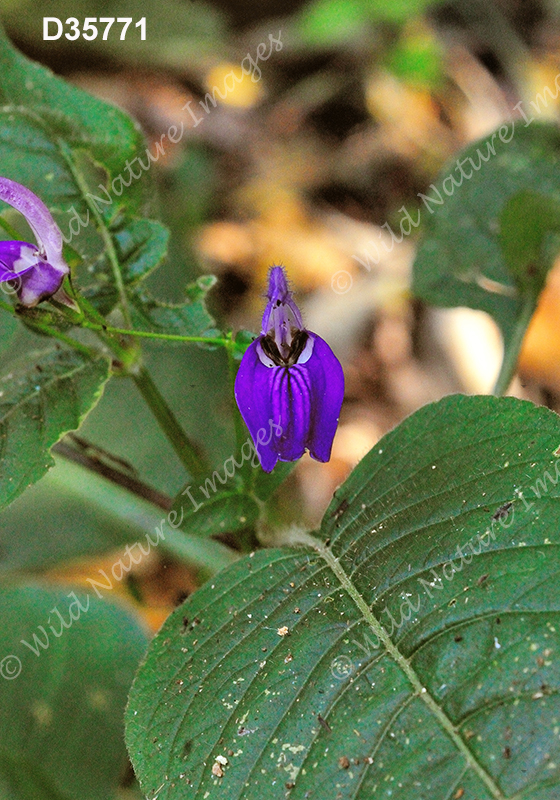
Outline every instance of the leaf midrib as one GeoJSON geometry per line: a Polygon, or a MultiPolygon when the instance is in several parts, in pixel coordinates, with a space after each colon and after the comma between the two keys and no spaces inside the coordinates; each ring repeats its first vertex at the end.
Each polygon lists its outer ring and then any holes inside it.
{"type": "Polygon", "coordinates": [[[384,627],[370,609],[366,602],[329,548],[316,537],[301,531],[290,533],[289,544],[293,546],[298,544],[313,548],[324,560],[338,579],[340,584],[354,602],[365,621],[384,646],[388,654],[405,674],[414,689],[414,694],[423,701],[472,770],[485,785],[495,800],[507,800],[491,776],[479,762],[463,740],[454,724],[423,684],[410,662],[395,645],[384,627]]]}

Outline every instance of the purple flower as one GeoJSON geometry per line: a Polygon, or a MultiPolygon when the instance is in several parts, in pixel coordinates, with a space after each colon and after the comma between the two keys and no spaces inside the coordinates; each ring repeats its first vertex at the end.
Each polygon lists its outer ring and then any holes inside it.
{"type": "Polygon", "coordinates": [[[293,461],[299,459],[307,448],[314,459],[325,462],[330,458],[332,443],[337,426],[344,393],[344,377],[340,363],[326,342],[317,335],[304,328],[300,312],[289,289],[284,267],[272,266],[269,275],[268,303],[262,319],[262,333],[249,347],[243,356],[235,382],[235,394],[238,406],[251,435],[263,469],[270,473],[278,461],[293,461]]]}
{"type": "Polygon", "coordinates": [[[60,288],[65,275],[69,273],[69,268],[62,255],[63,240],[61,232],[45,204],[31,191],[17,182],[0,177],[0,199],[12,206],[24,215],[37,240],[37,244],[18,241],[0,241],[0,282],[10,284],[23,305],[29,307],[35,306],[41,300],[55,295],[60,288]]]}

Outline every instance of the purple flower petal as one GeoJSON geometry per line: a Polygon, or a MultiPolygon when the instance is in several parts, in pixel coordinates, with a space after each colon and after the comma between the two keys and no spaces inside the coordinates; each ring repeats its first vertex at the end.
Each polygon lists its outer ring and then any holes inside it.
{"type": "Polygon", "coordinates": [[[44,298],[54,295],[61,285],[64,276],[42,257],[37,246],[26,242],[14,241],[0,242],[0,282],[8,282],[22,304],[29,307],[34,306],[44,298]]]}
{"type": "Polygon", "coordinates": [[[282,267],[274,266],[269,273],[269,300],[263,318],[262,333],[244,354],[235,382],[235,395],[242,416],[249,430],[264,470],[270,472],[278,460],[291,461],[299,459],[308,448],[313,459],[328,462],[339,418],[344,392],[344,377],[340,363],[324,340],[303,328],[301,316],[289,289],[285,272],[282,267]]]}
{"type": "Polygon", "coordinates": [[[271,385],[274,378],[274,370],[263,365],[257,351],[258,339],[249,346],[242,359],[235,381],[235,394],[237,403],[242,416],[254,442],[262,467],[267,472],[271,472],[278,460],[275,431],[274,427],[269,422],[272,418],[272,402],[271,385]]]}
{"type": "Polygon", "coordinates": [[[325,341],[314,334],[309,334],[312,344],[311,356],[303,363],[287,366],[267,366],[260,358],[262,336],[252,343],[244,355],[235,381],[235,393],[238,406],[256,447],[263,469],[269,473],[278,461],[293,461],[299,459],[308,448],[313,459],[328,462],[344,395],[344,378],[340,364],[325,341]]]}
{"type": "Polygon", "coordinates": [[[301,365],[291,367],[274,367],[271,391],[272,399],[273,419],[283,431],[276,441],[276,451],[280,460],[285,461],[296,461],[304,455],[310,427],[312,403],[312,388],[307,369],[301,365]]]}
{"type": "Polygon", "coordinates": [[[289,287],[285,270],[282,266],[273,266],[269,272],[268,280],[269,286],[267,295],[269,300],[264,312],[262,322],[262,333],[269,333],[274,327],[274,320],[271,320],[271,314],[282,305],[284,313],[289,310],[293,316],[294,323],[298,329],[303,329],[303,323],[300,312],[293,298],[289,287]]]}
{"type": "Polygon", "coordinates": [[[326,462],[330,459],[332,444],[337,427],[344,395],[344,375],[340,363],[327,343],[320,337],[310,332],[309,336],[314,338],[314,346],[312,355],[306,365],[312,384],[312,418],[308,437],[306,443],[312,457],[319,461],[326,462]]]}
{"type": "Polygon", "coordinates": [[[17,278],[21,282],[21,286],[17,291],[18,297],[21,303],[26,306],[31,307],[35,305],[43,299],[53,296],[59,289],[63,280],[63,275],[50,264],[46,262],[42,262],[39,266],[35,267],[28,271],[26,271],[17,278]]]}
{"type": "Polygon", "coordinates": [[[37,246],[29,243],[18,241],[0,241],[0,282],[13,280],[24,273],[34,268],[40,262],[37,246]]]}
{"type": "Polygon", "coordinates": [[[7,203],[22,213],[36,236],[40,252],[53,269],[64,275],[70,271],[62,255],[63,240],[62,234],[47,207],[31,190],[16,182],[0,176],[0,199],[7,203]]]}

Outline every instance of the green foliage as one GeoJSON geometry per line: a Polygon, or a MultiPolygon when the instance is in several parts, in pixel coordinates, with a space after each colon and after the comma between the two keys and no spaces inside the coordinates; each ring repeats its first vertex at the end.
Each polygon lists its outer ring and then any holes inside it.
{"type": "Polygon", "coordinates": [[[131,295],[132,309],[133,313],[132,318],[136,329],[190,336],[216,335],[215,323],[206,306],[206,295],[215,284],[216,280],[213,276],[202,276],[185,288],[185,300],[181,303],[174,304],[155,299],[149,291],[143,287],[136,288],[131,295]]]}
{"type": "Polygon", "coordinates": [[[531,191],[523,191],[513,196],[505,205],[500,218],[500,242],[505,262],[508,265],[522,295],[538,297],[545,284],[548,273],[560,248],[558,237],[560,230],[560,200],[531,191]]]}
{"type": "Polygon", "coordinates": [[[190,484],[181,490],[175,499],[173,509],[181,520],[181,529],[192,535],[208,537],[226,533],[235,533],[243,531],[255,531],[264,505],[294,469],[295,462],[279,462],[270,474],[261,469],[249,436],[236,457],[230,456],[224,463],[201,481],[199,485],[190,484]]]}
{"type": "Polygon", "coordinates": [[[127,743],[145,794],[165,800],[209,794],[237,798],[305,798],[319,789],[323,798],[369,798],[390,782],[401,799],[447,800],[453,791],[480,800],[517,796],[546,799],[558,784],[557,692],[558,564],[560,493],[557,451],[560,427],[555,414],[514,399],[451,397],[421,409],[379,442],[336,493],[316,537],[296,532],[285,538],[286,547],[262,551],[233,565],[192,597],[169,618],[151,645],[131,691],[127,716],[127,743]]]}
{"type": "Polygon", "coordinates": [[[421,13],[442,0],[398,0],[388,3],[383,0],[314,0],[305,6],[298,21],[297,32],[305,44],[313,46],[339,46],[349,41],[363,38],[368,28],[376,23],[383,22],[401,24],[411,17],[421,13]]]}
{"type": "Polygon", "coordinates": [[[181,529],[191,534],[202,536],[211,536],[223,533],[233,533],[253,528],[259,516],[259,507],[253,497],[242,491],[220,489],[220,479],[227,479],[226,475],[215,472],[205,482],[202,487],[203,492],[196,487],[191,488],[191,497],[180,494],[173,507],[180,515],[183,511],[183,518],[181,529]],[[216,487],[216,493],[212,490],[216,487]]]}
{"type": "MultiPolygon", "coordinates": [[[[529,275],[522,276],[519,270],[529,268],[528,260],[541,255],[541,247],[550,225],[557,226],[557,208],[560,201],[560,174],[557,163],[560,146],[560,133],[555,125],[534,123],[527,127],[512,123],[464,150],[454,164],[446,169],[433,187],[427,193],[423,215],[426,222],[424,237],[417,254],[413,270],[413,292],[429,303],[444,306],[466,306],[485,311],[491,315],[501,328],[507,348],[528,302],[536,305],[535,286],[529,275]],[[520,239],[529,233],[523,248],[518,250],[520,239]]],[[[536,266],[539,290],[551,265],[554,252],[548,250],[536,266]]],[[[526,324],[530,315],[525,314],[526,324]]]]}
{"type": "Polygon", "coordinates": [[[278,462],[272,472],[268,473],[258,467],[258,469],[253,488],[255,495],[264,502],[268,500],[293,471],[295,467],[295,462],[278,462]]]}
{"type": "Polygon", "coordinates": [[[66,432],[77,429],[86,415],[97,402],[109,375],[109,361],[104,355],[90,358],[74,351],[54,348],[31,354],[0,379],[0,457],[2,464],[0,475],[0,507],[6,506],[30,485],[40,479],[53,463],[49,450],[66,432]]]}
{"type": "Polygon", "coordinates": [[[407,83],[424,89],[431,88],[436,88],[441,85],[444,73],[443,56],[442,50],[435,36],[431,34],[430,30],[420,26],[414,26],[402,36],[389,53],[387,61],[391,72],[407,83]]]}
{"type": "MultiPolygon", "coordinates": [[[[127,221],[121,216],[107,227],[115,245],[116,252],[125,287],[135,298],[139,296],[139,290],[135,291],[136,286],[152,273],[166,256],[169,234],[167,229],[160,223],[154,220],[134,218],[127,221]]],[[[92,283],[92,288],[89,292],[87,285],[83,286],[84,294],[89,295],[95,300],[95,305],[101,313],[109,313],[119,300],[113,277],[112,269],[107,253],[104,251],[87,278],[92,283]]]]}
{"type": "Polygon", "coordinates": [[[69,588],[47,588],[36,584],[4,588],[0,593],[0,613],[2,620],[0,635],[0,668],[2,685],[0,695],[0,724],[2,731],[0,750],[0,796],[14,800],[105,800],[113,796],[125,773],[126,754],[122,738],[122,715],[129,686],[146,644],[145,635],[132,615],[109,599],[99,599],[94,592],[77,591],[72,597],[69,588]]]}
{"type": "MultiPolygon", "coordinates": [[[[521,401],[456,397],[425,407],[380,441],[337,492],[318,532],[277,531],[276,547],[240,556],[274,534],[274,494],[295,465],[280,463],[269,476],[239,449],[244,430],[237,425],[237,456],[219,460],[230,446],[224,385],[254,335],[218,333],[206,302],[216,279],[196,276],[192,233],[212,212],[223,213],[212,154],[203,143],[177,152],[166,178],[167,220],[175,230],[167,270],[155,271],[168,256],[169,232],[153,215],[152,167],[162,154],[164,139],[148,145],[128,114],[69,85],[16,52],[0,30],[0,155],[2,174],[29,186],[48,204],[62,229],[80,313],[56,305],[3,315],[1,336],[23,355],[0,382],[0,508],[11,502],[53,465],[50,448],[97,404],[110,373],[109,351],[119,374],[133,378],[140,391],[134,401],[117,381],[86,426],[98,448],[81,441],[83,461],[107,476],[107,458],[128,490],[65,463],[8,510],[0,538],[0,573],[35,570],[138,543],[161,527],[158,553],[198,567],[198,579],[213,578],[169,618],[151,646],[131,692],[127,717],[127,745],[149,800],[197,797],[360,800],[380,795],[406,799],[549,800],[559,785],[558,546],[560,542],[560,426],[554,414],[521,401]],[[215,337],[216,354],[179,346],[161,354],[161,338],[215,337]],[[64,344],[38,353],[30,348],[47,324],[64,344]],[[184,416],[204,446],[194,445],[183,428],[184,416]],[[168,439],[168,450],[155,443],[156,421],[168,439]],[[159,338],[152,349],[128,329],[159,338]],[[168,509],[187,468],[190,481],[168,509]],[[153,466],[160,461],[159,486],[152,487],[153,466]],[[19,317],[29,329],[13,335],[19,317]]],[[[69,593],[36,585],[6,586],[0,591],[0,726],[0,797],[12,800],[103,800],[116,797],[126,763],[122,737],[123,703],[146,640],[136,621],[108,599],[69,593]]],[[[476,307],[494,315],[514,356],[560,244],[560,181],[557,165],[560,137],[555,125],[515,123],[467,149],[459,160],[473,175],[458,180],[457,163],[444,173],[420,206],[427,230],[414,268],[414,289],[427,302],[476,307]]],[[[409,17],[427,12],[438,0],[316,0],[304,6],[289,29],[296,47],[348,48],[359,54],[375,34],[380,59],[400,80],[437,87],[443,64],[435,37],[409,17]]],[[[118,46],[126,62],[179,65],[190,86],[231,55],[219,38],[222,17],[207,6],[170,5],[183,27],[149,3],[141,11],[157,19],[142,52],[132,37],[118,46]]],[[[76,0],[75,16],[138,13],[138,3],[76,0]]],[[[320,113],[311,78],[286,97],[320,113]]],[[[10,210],[0,222],[4,235],[30,237],[20,215],[10,210]]],[[[64,18],[68,0],[54,0],[48,12],[64,18]]],[[[319,81],[334,98],[328,68],[319,81]]],[[[107,43],[109,62],[117,50],[107,43]]]]}
{"type": "MultiPolygon", "coordinates": [[[[133,159],[138,149],[142,147],[142,137],[139,129],[125,112],[98,99],[56,77],[47,69],[21,55],[9,42],[4,33],[0,29],[0,65],[2,77],[0,88],[0,102],[4,105],[0,134],[3,175],[23,183],[41,196],[48,206],[69,207],[75,200],[71,195],[67,172],[57,144],[58,138],[72,146],[86,148],[94,160],[103,165],[114,176],[124,170],[127,159],[133,159]],[[17,158],[17,152],[24,150],[26,158],[17,158]],[[50,160],[50,168],[45,168],[46,160],[50,160]]],[[[131,210],[138,209],[148,196],[145,185],[135,182],[126,190],[126,198],[131,210]]]]}
{"type": "MultiPolygon", "coordinates": [[[[151,211],[154,195],[149,169],[160,156],[158,148],[145,145],[138,128],[124,112],[67,84],[42,67],[21,56],[0,32],[0,64],[3,74],[0,96],[4,106],[0,113],[0,157],[3,175],[23,183],[37,193],[55,213],[66,241],[83,263],[77,270],[77,283],[100,313],[107,314],[120,300],[114,272],[120,269],[125,290],[140,315],[152,320],[157,329],[176,333],[193,327],[191,310],[157,310],[158,302],[138,285],[159,265],[166,254],[168,234],[162,223],[138,217],[151,211]]],[[[204,311],[204,331],[214,325],[208,313],[204,311]]]]}
{"type": "MultiPolygon", "coordinates": [[[[135,559],[141,554],[141,546],[151,551],[150,541],[156,541],[158,554],[204,568],[205,575],[213,574],[236,560],[235,552],[217,542],[198,538],[171,526],[164,511],[106,480],[62,459],[58,459],[56,467],[2,513],[2,526],[0,530],[0,573],[5,580],[9,574],[52,569],[78,559],[90,558],[117,551],[116,561],[122,557],[124,565],[130,565],[131,559],[125,547],[130,544],[135,559]]],[[[92,577],[103,580],[96,566],[92,571],[92,577]]]]}

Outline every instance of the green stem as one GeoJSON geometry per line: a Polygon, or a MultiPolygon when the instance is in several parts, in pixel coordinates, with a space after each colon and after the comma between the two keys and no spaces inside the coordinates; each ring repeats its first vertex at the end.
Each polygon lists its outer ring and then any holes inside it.
{"type": "Polygon", "coordinates": [[[63,155],[89,209],[92,213],[97,224],[98,230],[103,240],[109,261],[111,265],[125,323],[128,327],[132,327],[128,304],[128,300],[118,258],[112,238],[99,211],[91,198],[88,186],[80,172],[76,168],[70,151],[66,144],[61,140],[59,140],[59,146],[63,155]]]}
{"type": "Polygon", "coordinates": [[[202,477],[208,469],[185,433],[145,367],[140,367],[139,371],[129,373],[143,397],[181,461],[193,478],[202,477]]]}
{"type": "MultiPolygon", "coordinates": [[[[101,327],[105,324],[105,319],[87,299],[76,290],[69,276],[68,277],[68,284],[69,294],[78,306],[83,317],[86,322],[90,320],[101,327]]],[[[87,326],[82,319],[77,323],[83,327],[87,327],[87,326]]]]}
{"type": "Polygon", "coordinates": [[[80,326],[93,330],[111,334],[121,335],[152,339],[191,343],[199,343],[212,344],[227,347],[229,343],[227,339],[218,337],[190,336],[186,336],[175,334],[166,334],[147,331],[141,331],[130,329],[117,328],[103,324],[99,324],[87,321],[82,321],[80,326]]]}
{"type": "MultiPolygon", "coordinates": [[[[206,465],[200,457],[155,384],[145,367],[130,368],[127,364],[128,351],[112,338],[107,337],[103,334],[128,334],[127,330],[114,329],[101,324],[87,323],[82,320],[79,324],[83,327],[92,329],[102,333],[102,337],[117,358],[121,359],[127,373],[135,382],[148,406],[182,462],[193,477],[201,477],[206,471],[206,465]]],[[[87,356],[92,356],[92,349],[44,324],[32,323],[40,331],[60,340],[87,356]]],[[[13,316],[18,316],[10,304],[0,301],[0,308],[7,309],[13,316]]]]}
{"type": "Polygon", "coordinates": [[[522,308],[512,335],[505,346],[503,359],[501,367],[493,392],[497,396],[504,396],[512,381],[516,371],[517,363],[522,344],[530,321],[536,307],[536,298],[532,295],[528,295],[522,308]]]}
{"type": "MultiPolygon", "coordinates": [[[[94,351],[89,347],[44,323],[35,321],[27,320],[27,324],[38,331],[58,340],[70,346],[70,347],[88,357],[92,357],[94,351]]],[[[13,316],[17,318],[21,317],[10,304],[0,300],[0,308],[8,311],[13,316]]]]}

